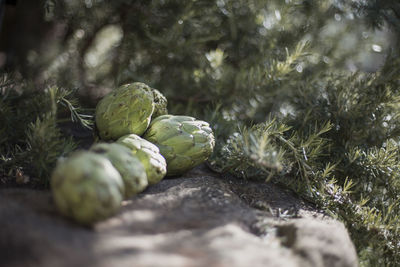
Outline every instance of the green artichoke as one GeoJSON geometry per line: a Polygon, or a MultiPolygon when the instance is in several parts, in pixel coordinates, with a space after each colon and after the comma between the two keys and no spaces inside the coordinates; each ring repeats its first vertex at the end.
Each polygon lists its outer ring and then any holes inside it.
{"type": "Polygon", "coordinates": [[[92,146],[90,150],[98,154],[101,154],[109,159],[114,167],[118,170],[123,180],[125,187],[125,198],[129,198],[141,192],[146,188],[148,184],[147,177],[144,166],[136,156],[132,154],[131,150],[124,146],[120,144],[114,143],[109,144],[107,143],[99,143],[92,146]]]}
{"type": "Polygon", "coordinates": [[[151,143],[134,134],[129,134],[118,139],[116,143],[122,144],[128,147],[139,159],[142,163],[145,168],[147,176],[148,181],[150,185],[155,184],[162,180],[166,174],[166,162],[164,158],[160,153],[158,147],[151,143]]]}
{"type": "Polygon", "coordinates": [[[147,140],[157,145],[160,150],[160,152],[165,158],[167,162],[167,175],[179,175],[183,173],[206,160],[212,153],[215,143],[214,137],[212,131],[207,122],[196,120],[195,118],[187,116],[161,115],[152,121],[148,129],[143,137],[147,140]]]}
{"type": "Polygon", "coordinates": [[[124,135],[132,133],[142,135],[149,125],[154,109],[154,100],[152,88],[143,83],[135,82],[131,84],[127,84],[120,87],[104,97],[98,104],[96,108],[95,119],[97,128],[101,139],[106,140],[114,140],[124,135]]]}
{"type": "Polygon", "coordinates": [[[100,155],[90,152],[76,152],[68,158],[58,163],[52,174],[51,181],[51,188],[55,203],[61,214],[71,218],[82,224],[89,225],[106,218],[117,212],[121,205],[123,199],[124,189],[124,185],[121,176],[108,159],[100,155]]]}
{"type": "Polygon", "coordinates": [[[155,108],[153,113],[152,118],[155,118],[162,115],[168,114],[167,105],[167,100],[165,96],[160,92],[156,89],[152,88],[154,100],[155,108]]]}

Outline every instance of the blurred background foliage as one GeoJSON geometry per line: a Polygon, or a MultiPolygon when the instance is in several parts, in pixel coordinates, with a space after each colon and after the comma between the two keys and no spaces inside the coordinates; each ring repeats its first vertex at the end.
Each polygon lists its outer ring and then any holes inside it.
{"type": "MultiPolygon", "coordinates": [[[[247,113],[258,114],[257,105],[267,106],[276,100],[265,101],[253,88],[235,81],[238,74],[252,70],[263,69],[271,65],[274,60],[285,60],[287,51],[293,51],[299,42],[308,42],[308,50],[314,53],[288,64],[295,64],[300,76],[315,75],[327,68],[374,71],[383,63],[385,53],[391,45],[397,42],[397,35],[384,24],[390,5],[356,4],[350,6],[343,1],[277,1],[169,1],[130,1],[126,0],[106,1],[95,0],[75,1],[49,0],[36,2],[20,0],[17,7],[7,6],[1,40],[1,66],[6,69],[18,69],[24,77],[41,84],[51,81],[70,88],[78,87],[83,95],[90,92],[98,97],[100,87],[107,90],[127,81],[138,80],[160,89],[171,100],[172,107],[189,102],[208,104],[219,99],[242,115],[241,104],[244,109],[252,108],[247,113]],[[251,105],[235,103],[236,93],[243,91],[243,86],[247,86],[251,105]],[[367,22],[380,28],[369,28],[365,18],[370,18],[367,22]]],[[[288,92],[281,94],[289,85],[282,83],[279,96],[284,97],[288,92]]]]}
{"type": "Polygon", "coordinates": [[[269,180],[287,187],[345,223],[358,250],[361,266],[397,266],[400,261],[399,197],[400,193],[400,154],[399,150],[400,118],[399,90],[400,4],[397,0],[269,0],[218,0],[212,1],[190,0],[160,0],[156,1],[126,0],[42,0],[38,1],[18,0],[16,7],[0,2],[4,15],[0,36],[0,66],[2,73],[0,84],[0,120],[1,184],[18,183],[31,185],[47,185],[49,175],[58,157],[66,155],[78,146],[90,142],[92,109],[103,95],[123,83],[140,81],[160,90],[169,99],[169,113],[191,115],[210,122],[217,137],[215,153],[208,163],[213,170],[249,179],[269,180]]]}

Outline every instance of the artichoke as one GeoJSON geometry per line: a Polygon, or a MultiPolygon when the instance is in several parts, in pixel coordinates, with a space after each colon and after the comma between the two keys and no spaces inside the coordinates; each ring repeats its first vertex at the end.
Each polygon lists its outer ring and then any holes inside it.
{"type": "Polygon", "coordinates": [[[52,174],[51,181],[51,188],[55,203],[61,214],[71,218],[82,224],[89,225],[98,221],[106,218],[117,212],[121,205],[123,199],[124,189],[124,185],[121,176],[108,159],[100,155],[90,152],[76,152],[68,158],[58,163],[52,174]]]}
{"type": "Polygon", "coordinates": [[[144,83],[135,82],[135,83],[123,85],[106,96],[97,104],[95,116],[96,116],[95,122],[101,139],[106,140],[114,140],[124,135],[132,133],[142,135],[149,125],[154,109],[154,99],[152,89],[144,83]]]}
{"type": "Polygon", "coordinates": [[[167,162],[167,175],[179,175],[183,173],[206,160],[212,153],[215,143],[214,137],[212,131],[207,122],[196,120],[195,118],[187,116],[161,115],[152,121],[148,129],[143,137],[147,140],[157,145],[160,150],[160,152],[165,158],[167,162]]]}
{"type": "Polygon", "coordinates": [[[118,170],[123,180],[125,187],[125,198],[129,198],[141,192],[146,188],[148,184],[146,172],[144,167],[138,158],[132,154],[132,152],[126,147],[120,144],[114,143],[110,144],[106,143],[99,143],[92,146],[90,150],[98,154],[101,154],[109,159],[114,167],[118,170]]]}
{"type": "Polygon", "coordinates": [[[154,104],[155,106],[152,118],[155,118],[162,115],[168,114],[167,105],[167,100],[165,96],[159,91],[156,89],[152,88],[154,100],[154,104]]]}
{"type": "Polygon", "coordinates": [[[145,168],[149,185],[155,184],[162,180],[166,174],[166,162],[164,158],[160,153],[158,147],[151,143],[134,134],[130,134],[122,137],[117,140],[117,143],[122,144],[128,147],[139,159],[142,163],[145,168]]]}

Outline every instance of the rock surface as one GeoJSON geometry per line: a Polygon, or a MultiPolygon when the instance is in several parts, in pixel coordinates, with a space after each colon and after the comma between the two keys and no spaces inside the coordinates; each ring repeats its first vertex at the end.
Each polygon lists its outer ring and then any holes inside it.
{"type": "Polygon", "coordinates": [[[230,177],[223,177],[211,172],[204,167],[199,167],[180,178],[165,179],[139,195],[123,203],[123,208],[117,215],[90,228],[84,228],[58,215],[48,192],[24,189],[0,189],[0,266],[15,267],[27,267],[31,266],[50,267],[93,266],[159,266],[168,267],[191,266],[226,267],[236,266],[303,267],[310,266],[349,267],[358,266],[356,252],[346,230],[342,224],[326,217],[310,205],[301,201],[289,192],[279,187],[269,184],[244,181],[230,177]]]}

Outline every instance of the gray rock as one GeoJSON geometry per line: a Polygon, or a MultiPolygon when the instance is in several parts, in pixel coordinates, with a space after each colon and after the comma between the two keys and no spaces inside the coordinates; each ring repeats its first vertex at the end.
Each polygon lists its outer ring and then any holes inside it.
{"type": "Polygon", "coordinates": [[[234,266],[264,266],[289,267],[324,266],[343,267],[358,266],[356,252],[346,230],[342,224],[327,217],[316,210],[313,206],[302,201],[289,192],[275,185],[262,183],[250,182],[229,177],[222,177],[209,171],[204,166],[187,173],[184,177],[164,180],[135,197],[125,201],[119,214],[90,228],[84,228],[58,215],[49,192],[25,189],[0,189],[0,266],[14,267],[21,266],[61,267],[80,266],[161,266],[165,267],[188,266],[234,266]]]}
{"type": "Polygon", "coordinates": [[[302,266],[310,266],[321,267],[325,266],[336,267],[345,267],[357,266],[358,262],[354,247],[343,224],[333,220],[328,220],[322,221],[307,218],[303,219],[297,219],[287,223],[277,226],[277,235],[282,238],[282,245],[283,245],[291,249],[296,255],[302,259],[302,266]]]}

